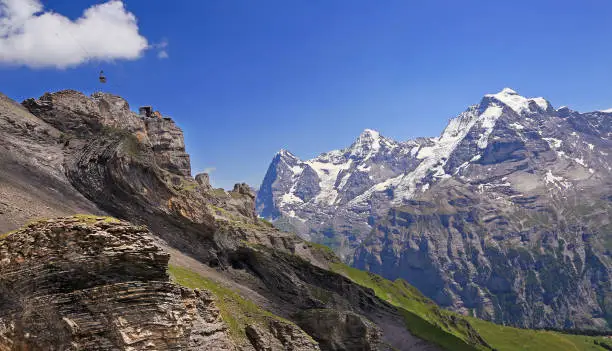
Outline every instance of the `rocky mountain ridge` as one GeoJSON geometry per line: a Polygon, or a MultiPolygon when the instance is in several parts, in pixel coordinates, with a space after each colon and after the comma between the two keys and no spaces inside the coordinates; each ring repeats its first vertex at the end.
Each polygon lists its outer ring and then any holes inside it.
{"type": "Polygon", "coordinates": [[[246,184],[237,184],[231,192],[211,188],[205,175],[191,176],[181,130],[169,119],[144,119],[132,112],[124,99],[108,94],[97,93],[89,97],[75,91],[62,91],[27,100],[20,105],[5,97],[0,98],[0,144],[2,163],[0,186],[4,193],[0,225],[3,232],[14,229],[35,218],[73,215],[80,212],[114,216],[149,228],[152,235],[123,223],[103,220],[49,220],[2,236],[0,255],[3,294],[0,295],[2,335],[0,349],[64,347],[68,349],[88,349],[92,344],[101,349],[202,349],[201,341],[214,350],[217,344],[207,342],[216,339],[220,348],[246,350],[318,350],[340,350],[350,346],[362,350],[390,349],[438,350],[437,346],[412,334],[398,309],[342,275],[330,270],[330,256],[292,234],[280,232],[257,218],[254,209],[254,195],[246,184]],[[168,254],[147,244],[148,235],[172,255],[169,269],[175,282],[200,289],[200,295],[169,282],[166,274],[168,254]],[[145,246],[142,256],[161,257],[157,263],[133,258],[128,248],[145,246]],[[44,291],[30,279],[15,280],[17,276],[30,277],[53,283],[44,291]],[[320,328],[316,323],[327,319],[334,320],[339,328],[332,331],[320,328]],[[104,314],[91,311],[86,306],[102,304],[99,299],[107,301],[104,314]],[[39,324],[32,324],[41,305],[49,306],[39,324]],[[361,328],[341,327],[349,319],[352,323],[361,320],[361,328]],[[143,276],[138,268],[147,265],[152,276],[143,276]],[[122,319],[120,310],[133,310],[122,319]],[[149,303],[157,312],[143,309],[149,303]],[[219,309],[221,318],[215,317],[215,308],[219,309]],[[310,330],[316,340],[307,334],[304,329],[310,330]],[[146,320],[160,321],[150,326],[146,320]],[[40,272],[37,263],[47,267],[40,272]],[[64,262],[51,257],[66,257],[64,262]]]}
{"type": "MultiPolygon", "coordinates": [[[[149,121],[130,112],[126,101],[110,94],[95,94],[90,97],[74,91],[62,91],[18,104],[0,94],[0,231],[5,232],[0,239],[0,349],[62,349],[141,350],[147,349],[310,350],[512,350],[517,348],[506,335],[531,333],[468,319],[442,309],[403,280],[392,281],[348,267],[326,248],[300,239],[294,234],[280,231],[256,216],[254,195],[246,184],[237,184],[231,192],[212,188],[204,174],[191,178],[181,131],[170,119],[149,121]],[[114,220],[110,215],[132,223],[114,220]]],[[[555,345],[573,344],[579,349],[604,350],[605,338],[575,337],[557,333],[536,333],[534,342],[555,345]]]]}
{"type": "Polygon", "coordinates": [[[440,137],[397,142],[368,129],[349,148],[329,152],[309,161],[302,161],[286,150],[279,152],[271,163],[256,200],[258,213],[282,228],[294,231],[307,238],[333,247],[346,261],[391,279],[403,277],[441,305],[463,313],[523,327],[591,328],[609,328],[611,319],[611,261],[609,248],[612,237],[610,223],[612,185],[612,114],[605,112],[580,113],[565,107],[556,109],[544,98],[526,98],[507,88],[498,93],[484,96],[481,101],[450,121],[440,137]],[[558,269],[567,274],[560,283],[549,281],[558,269]]]}

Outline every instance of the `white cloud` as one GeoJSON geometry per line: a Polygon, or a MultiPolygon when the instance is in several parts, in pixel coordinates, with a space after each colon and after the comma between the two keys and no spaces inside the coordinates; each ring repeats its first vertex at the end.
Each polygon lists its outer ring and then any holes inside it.
{"type": "Polygon", "coordinates": [[[157,49],[158,51],[157,57],[160,59],[165,59],[169,58],[169,55],[167,51],[168,41],[165,39],[160,42],[160,43],[152,45],[150,46],[153,48],[157,49]]]}
{"type": "Polygon", "coordinates": [[[148,47],[148,40],[139,34],[136,17],[126,10],[122,1],[112,0],[86,9],[81,17],[73,21],[60,14],[45,10],[39,0],[0,0],[0,63],[5,63],[35,67],[49,67],[64,68],[81,64],[91,60],[108,61],[120,59],[133,60],[139,58],[148,47]]]}

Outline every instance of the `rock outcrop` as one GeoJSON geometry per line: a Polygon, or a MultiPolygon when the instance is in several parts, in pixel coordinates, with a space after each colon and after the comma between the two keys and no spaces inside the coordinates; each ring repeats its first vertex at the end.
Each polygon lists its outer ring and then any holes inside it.
{"type": "Polygon", "coordinates": [[[210,292],[185,289],[170,282],[166,273],[169,256],[153,243],[145,229],[107,218],[65,218],[41,221],[10,234],[0,242],[0,349],[59,350],[142,350],[146,349],[165,350],[235,350],[210,292]]]}
{"type": "Polygon", "coordinates": [[[317,338],[322,346],[328,350],[340,350],[373,351],[378,350],[382,347],[380,337],[381,332],[376,325],[362,316],[349,312],[340,312],[336,310],[324,309],[322,310],[316,309],[302,312],[298,318],[298,324],[311,335],[317,338]]]}
{"type": "Polygon", "coordinates": [[[191,172],[189,156],[185,151],[184,139],[182,131],[170,118],[142,118],[137,114],[131,111],[128,102],[120,97],[114,95],[102,93],[96,93],[90,98],[79,92],[69,90],[51,94],[47,93],[38,99],[29,99],[23,102],[24,106],[37,116],[62,132],[79,137],[97,135],[104,131],[122,131],[132,133],[143,146],[152,150],[156,164],[161,168],[171,173],[189,177],[191,172]]]}
{"type": "Polygon", "coordinates": [[[219,297],[207,290],[183,288],[169,281],[167,272],[169,255],[155,244],[146,228],[138,227],[107,217],[80,216],[39,221],[9,234],[0,241],[0,349],[63,350],[246,350],[266,351],[270,350],[319,351],[317,344],[302,330],[290,323],[272,319],[266,324],[251,324],[245,329],[250,343],[232,339],[216,305],[219,297]]]}

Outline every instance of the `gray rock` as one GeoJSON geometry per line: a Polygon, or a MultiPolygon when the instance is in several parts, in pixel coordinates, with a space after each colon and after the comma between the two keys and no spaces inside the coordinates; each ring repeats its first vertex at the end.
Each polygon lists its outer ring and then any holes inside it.
{"type": "Polygon", "coordinates": [[[146,230],[103,218],[66,218],[39,222],[11,234],[0,243],[0,349],[58,349],[75,350],[88,349],[111,350],[177,349],[194,350],[235,350],[211,294],[206,291],[192,291],[170,283],[166,272],[169,255],[157,247],[146,235],[146,230]]]}
{"type": "Polygon", "coordinates": [[[376,325],[362,316],[351,312],[343,312],[336,310],[325,309],[323,310],[307,310],[299,314],[298,319],[298,323],[300,327],[319,340],[320,346],[327,350],[341,350],[370,351],[379,350],[381,346],[381,332],[376,325]]]}
{"type": "Polygon", "coordinates": [[[212,188],[210,184],[210,178],[208,173],[199,173],[201,174],[197,174],[195,178],[196,182],[201,186],[208,189],[212,188]]]}

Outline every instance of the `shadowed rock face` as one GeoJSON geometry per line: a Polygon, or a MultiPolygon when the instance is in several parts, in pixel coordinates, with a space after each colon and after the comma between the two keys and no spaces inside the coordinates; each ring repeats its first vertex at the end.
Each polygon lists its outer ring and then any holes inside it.
{"type": "Polygon", "coordinates": [[[17,228],[33,218],[63,216],[78,213],[103,213],[97,206],[73,188],[63,169],[64,156],[62,134],[59,130],[32,115],[21,105],[0,94],[0,232],[6,232],[17,228]]]}
{"type": "Polygon", "coordinates": [[[378,350],[380,346],[380,330],[375,324],[359,315],[348,312],[340,312],[336,310],[307,310],[300,314],[298,318],[298,324],[311,335],[315,336],[324,348],[330,350],[348,350],[371,351],[378,350]]]}

